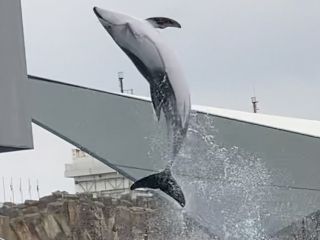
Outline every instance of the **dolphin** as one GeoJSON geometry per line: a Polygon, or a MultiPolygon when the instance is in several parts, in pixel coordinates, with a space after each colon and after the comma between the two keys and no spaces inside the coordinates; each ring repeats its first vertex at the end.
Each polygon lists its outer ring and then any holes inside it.
{"type": "Polygon", "coordinates": [[[124,14],[102,9],[95,6],[93,9],[100,22],[116,43],[131,60],[150,85],[150,90],[153,108],[159,122],[162,109],[166,121],[168,132],[169,142],[172,147],[172,157],[164,171],[148,176],[137,181],[131,186],[131,190],[138,188],[149,188],[161,190],[176,200],[181,206],[185,206],[185,199],[182,190],[173,177],[170,170],[176,156],[179,152],[187,133],[191,107],[189,90],[184,77],[182,70],[177,62],[172,50],[168,47],[157,29],[163,29],[169,27],[181,28],[181,25],[176,21],[169,18],[161,17],[156,17],[145,19],[138,19],[124,14]]]}

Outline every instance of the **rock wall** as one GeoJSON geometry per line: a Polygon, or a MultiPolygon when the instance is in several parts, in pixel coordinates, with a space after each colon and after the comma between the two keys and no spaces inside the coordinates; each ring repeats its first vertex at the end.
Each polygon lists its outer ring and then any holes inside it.
{"type": "Polygon", "coordinates": [[[218,239],[208,232],[191,219],[184,216],[181,210],[176,210],[167,206],[167,202],[154,197],[141,196],[133,197],[129,194],[116,199],[108,197],[94,199],[91,195],[72,195],[65,192],[56,192],[51,195],[42,198],[38,201],[27,201],[23,204],[15,205],[11,203],[5,203],[0,210],[0,236],[8,240],[122,240],[171,239],[218,239]]]}

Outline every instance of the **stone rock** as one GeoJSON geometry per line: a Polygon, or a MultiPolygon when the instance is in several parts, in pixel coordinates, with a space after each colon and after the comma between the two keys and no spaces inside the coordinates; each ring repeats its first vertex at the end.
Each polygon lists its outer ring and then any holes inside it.
{"type": "Polygon", "coordinates": [[[129,200],[120,199],[119,204],[119,205],[128,207],[132,207],[133,206],[132,202],[128,201],[129,200]]]}
{"type": "Polygon", "coordinates": [[[61,239],[62,235],[66,237],[66,238],[70,238],[72,234],[70,226],[67,221],[66,215],[64,214],[57,214],[59,215],[55,215],[54,217],[56,221],[57,222],[61,229],[63,234],[60,234],[60,238],[57,237],[57,239],[61,239]]]}
{"type": "Polygon", "coordinates": [[[112,198],[112,205],[115,206],[115,205],[119,205],[119,199],[115,198],[112,198]]]}
{"type": "Polygon", "coordinates": [[[56,197],[57,199],[62,198],[66,195],[70,194],[69,193],[65,191],[54,191],[56,192],[52,192],[52,196],[56,197]]]}
{"type": "Polygon", "coordinates": [[[20,216],[22,216],[23,215],[21,210],[13,207],[7,207],[5,206],[0,209],[0,214],[5,216],[9,216],[10,218],[14,218],[20,216]]]}
{"type": "Polygon", "coordinates": [[[112,198],[110,197],[105,197],[98,200],[103,203],[105,207],[112,206],[112,198]]]}
{"type": "Polygon", "coordinates": [[[136,206],[140,207],[144,207],[145,203],[145,198],[141,196],[137,196],[136,199],[136,206]]]}
{"type": "Polygon", "coordinates": [[[64,210],[63,209],[64,203],[62,201],[58,201],[56,202],[52,202],[47,204],[47,209],[48,213],[58,213],[64,210]]]}
{"type": "Polygon", "coordinates": [[[24,204],[27,206],[37,206],[38,202],[39,201],[33,200],[25,200],[24,204]]]}
{"type": "Polygon", "coordinates": [[[40,198],[39,201],[41,203],[47,203],[45,204],[56,201],[58,199],[57,195],[48,195],[50,196],[45,196],[40,198]]]}
{"type": "Polygon", "coordinates": [[[22,209],[23,209],[27,206],[25,204],[21,203],[22,204],[18,204],[13,208],[22,209]]]}
{"type": "Polygon", "coordinates": [[[79,211],[78,210],[78,202],[74,201],[68,201],[67,204],[67,216],[68,222],[71,226],[71,227],[77,224],[77,219],[79,218],[78,215],[79,211]]]}
{"type": "Polygon", "coordinates": [[[120,239],[133,239],[131,228],[132,223],[131,220],[131,213],[129,209],[121,206],[122,207],[117,207],[116,211],[115,222],[115,226],[116,232],[117,232],[120,239]]]}
{"type": "Polygon", "coordinates": [[[38,213],[39,211],[38,207],[34,206],[27,206],[29,207],[24,207],[26,208],[22,209],[22,212],[24,215],[32,213],[38,213]]]}
{"type": "MultiPolygon", "coordinates": [[[[38,211],[37,213],[33,213],[27,214],[23,216],[24,221],[27,222],[35,223],[41,219],[41,215],[38,211]]],[[[22,218],[21,216],[20,219],[22,218]]]]}
{"type": "Polygon", "coordinates": [[[129,193],[125,193],[121,195],[120,198],[122,200],[124,200],[132,202],[132,195],[129,193]]]}
{"type": "Polygon", "coordinates": [[[179,216],[168,206],[167,202],[147,196],[138,196],[137,201],[130,195],[124,195],[119,198],[101,197],[95,199],[89,194],[79,194],[75,195],[57,191],[50,196],[42,197],[39,201],[27,201],[23,204],[6,206],[0,208],[0,213],[4,216],[0,216],[0,236],[10,240],[124,240],[142,240],[147,236],[151,239],[157,240],[164,239],[188,239],[192,240],[199,239],[216,239],[209,235],[198,226],[192,222],[177,224],[183,217],[179,216]],[[188,225],[189,232],[178,228],[183,224],[188,225]],[[161,210],[153,207],[155,206],[161,208],[161,210]]]}
{"type": "Polygon", "coordinates": [[[57,196],[51,195],[47,196],[46,196],[39,199],[38,206],[39,209],[44,209],[46,208],[48,203],[57,201],[58,197],[57,199],[57,196]]]}
{"type": "Polygon", "coordinates": [[[77,195],[73,194],[64,194],[62,198],[65,199],[73,199],[74,200],[79,198],[77,195]]]}
{"type": "MultiPolygon", "coordinates": [[[[38,240],[38,239],[35,235],[34,237],[31,231],[30,231],[23,218],[22,217],[18,217],[18,218],[11,219],[10,223],[10,227],[12,228],[15,233],[17,237],[17,239],[22,240],[38,240]]],[[[7,236],[4,237],[7,238],[7,236]]]]}
{"type": "Polygon", "coordinates": [[[98,201],[94,201],[95,206],[98,208],[104,208],[104,204],[102,202],[98,201]]]}
{"type": "Polygon", "coordinates": [[[15,206],[17,205],[11,202],[4,202],[3,205],[3,207],[7,207],[10,208],[15,206]]]}
{"type": "Polygon", "coordinates": [[[7,216],[0,216],[0,237],[5,238],[12,240],[17,240],[17,236],[16,235],[12,230],[10,226],[10,218],[7,216]]]}
{"type": "Polygon", "coordinates": [[[92,200],[93,198],[93,194],[89,193],[77,193],[76,195],[78,196],[80,200],[83,199],[88,200],[92,200]]]}
{"type": "MultiPolygon", "coordinates": [[[[55,219],[52,215],[47,215],[42,219],[43,227],[45,231],[45,232],[49,239],[56,239],[57,236],[62,234],[62,232],[58,224],[55,219]]],[[[42,237],[41,239],[43,239],[42,237]]]]}

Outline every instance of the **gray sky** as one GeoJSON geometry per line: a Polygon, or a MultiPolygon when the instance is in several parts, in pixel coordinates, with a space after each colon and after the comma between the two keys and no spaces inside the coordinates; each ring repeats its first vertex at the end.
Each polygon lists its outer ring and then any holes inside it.
{"type": "Polygon", "coordinates": [[[316,119],[320,119],[318,95],[320,72],[320,3],[316,0],[301,1],[297,0],[233,0],[203,0],[196,3],[191,0],[160,1],[140,0],[94,1],[22,0],[26,46],[29,73],[72,83],[94,87],[110,91],[118,91],[117,71],[125,71],[126,87],[135,89],[135,93],[141,95],[149,95],[148,85],[125,55],[116,45],[101,26],[92,10],[93,5],[124,12],[142,18],[153,16],[169,16],[182,23],[183,29],[164,29],[162,33],[170,45],[175,49],[178,59],[186,73],[192,96],[192,103],[251,111],[250,98],[255,84],[257,96],[260,101],[261,112],[282,115],[316,119]]]}
{"type": "MultiPolygon", "coordinates": [[[[142,18],[157,16],[166,16],[179,20],[183,29],[167,29],[160,31],[175,50],[177,57],[185,71],[191,92],[192,103],[247,111],[251,111],[250,99],[254,86],[259,102],[259,107],[263,113],[320,120],[320,103],[319,99],[320,80],[320,2],[316,0],[301,1],[296,0],[204,0],[195,2],[191,0],[164,0],[160,1],[140,0],[89,1],[81,0],[22,0],[24,27],[28,73],[52,79],[100,89],[108,91],[118,91],[117,71],[125,71],[125,88],[134,88],[135,94],[149,96],[148,85],[129,60],[100,25],[92,10],[93,6],[119,11],[142,18]]],[[[71,159],[70,145],[36,127],[34,135],[36,150],[18,153],[5,154],[0,157],[5,166],[0,171],[0,175],[30,177],[37,176],[43,184],[43,194],[58,188],[72,189],[72,182],[63,179],[64,163],[71,159]],[[20,170],[16,171],[18,165],[20,170]]]]}

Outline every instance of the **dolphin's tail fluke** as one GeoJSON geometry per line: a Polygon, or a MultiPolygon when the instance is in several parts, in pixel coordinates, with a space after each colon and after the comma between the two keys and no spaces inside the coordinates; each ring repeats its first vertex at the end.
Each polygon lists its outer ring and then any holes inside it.
{"type": "Polygon", "coordinates": [[[185,198],[183,193],[180,187],[175,180],[172,175],[170,169],[165,169],[165,170],[159,173],[148,176],[137,181],[129,188],[132,190],[139,188],[144,188],[159,189],[174,199],[183,207],[185,206],[185,198]]]}

